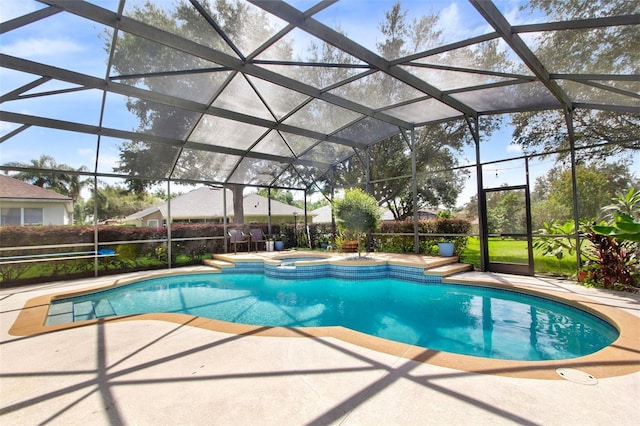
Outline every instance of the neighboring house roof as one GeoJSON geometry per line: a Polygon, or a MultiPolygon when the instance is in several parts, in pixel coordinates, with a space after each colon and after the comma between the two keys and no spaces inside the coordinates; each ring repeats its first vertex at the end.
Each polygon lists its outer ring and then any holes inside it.
{"type": "MultiPolygon", "coordinates": [[[[268,199],[256,193],[252,193],[244,196],[244,212],[245,216],[268,216],[269,212],[268,205],[268,199]]],[[[271,216],[290,216],[293,220],[293,215],[294,211],[301,219],[304,215],[304,209],[303,209],[272,199],[271,202],[271,216]]],[[[310,216],[313,212],[309,212],[310,216]]]]}
{"type": "MultiPolygon", "coordinates": [[[[200,187],[170,200],[171,215],[173,219],[200,219],[224,216],[224,209],[223,190],[221,189],[206,187],[200,187]]],[[[233,199],[232,192],[227,190],[226,200],[227,206],[227,215],[233,216],[233,199]]],[[[168,217],[168,203],[164,203],[158,206],[164,217],[168,217]]]]}
{"type": "Polygon", "coordinates": [[[390,210],[386,209],[383,209],[383,212],[381,220],[386,221],[394,221],[395,219],[394,215],[393,214],[390,210]]]}
{"type": "MultiPolygon", "coordinates": [[[[327,205],[316,209],[311,212],[314,216],[314,223],[329,223],[332,221],[331,216],[331,205],[327,205]]],[[[387,209],[382,209],[382,215],[381,219],[384,221],[390,221],[394,220],[393,214],[387,209]]]]}
{"type": "MultiPolygon", "coordinates": [[[[331,205],[326,205],[310,212],[314,215],[314,223],[327,223],[331,222],[331,205]]],[[[437,217],[439,211],[432,209],[421,209],[418,211],[420,216],[425,217],[437,217]]],[[[381,220],[386,221],[394,221],[395,219],[392,212],[387,209],[382,209],[382,215],[381,220]]]]}
{"type": "Polygon", "coordinates": [[[153,206],[151,207],[150,207],[134,213],[125,217],[124,220],[134,220],[141,219],[161,209],[157,206],[153,206]]]}
{"type": "Polygon", "coordinates": [[[4,174],[0,174],[0,199],[15,201],[32,201],[47,202],[72,203],[72,199],[56,192],[18,180],[4,174]]]}
{"type": "Polygon", "coordinates": [[[435,209],[419,209],[418,211],[419,215],[424,216],[433,217],[437,217],[439,213],[439,210],[435,209]]]}
{"type": "Polygon", "coordinates": [[[317,209],[316,209],[311,212],[314,216],[314,223],[330,223],[332,220],[332,213],[331,205],[326,205],[317,209]]]}
{"type": "MultiPolygon", "coordinates": [[[[200,219],[224,216],[223,205],[223,194],[222,189],[218,189],[206,187],[200,187],[170,200],[171,219],[200,219]]],[[[245,195],[243,204],[245,216],[268,216],[268,199],[255,193],[245,195]]],[[[271,200],[271,216],[292,216],[295,211],[299,217],[304,217],[304,210],[275,200],[271,200]]],[[[167,202],[151,207],[128,216],[123,220],[128,221],[140,219],[158,211],[166,218],[169,212],[169,206],[167,202]]],[[[231,190],[227,190],[227,217],[233,217],[233,198],[231,190]]]]}
{"type": "MultiPolygon", "coordinates": [[[[126,217],[123,220],[128,221],[140,219],[158,211],[166,218],[169,214],[169,207],[171,210],[171,215],[173,219],[200,219],[224,216],[223,207],[223,193],[221,189],[206,187],[200,187],[189,192],[178,196],[170,200],[170,204],[167,202],[141,210],[126,217]]],[[[232,192],[227,189],[227,216],[233,216],[233,207],[232,192]]]]}

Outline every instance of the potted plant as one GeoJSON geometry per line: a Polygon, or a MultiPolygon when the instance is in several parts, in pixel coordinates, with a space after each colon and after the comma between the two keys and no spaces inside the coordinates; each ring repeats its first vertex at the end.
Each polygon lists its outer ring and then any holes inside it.
{"type": "Polygon", "coordinates": [[[318,248],[327,250],[329,243],[329,241],[326,235],[322,234],[320,235],[319,236],[317,241],[318,245],[318,248]]]}
{"type": "Polygon", "coordinates": [[[266,249],[269,253],[270,252],[274,251],[274,241],[273,237],[269,236],[266,241],[266,249]]]}
{"type": "MultiPolygon", "coordinates": [[[[378,227],[381,215],[376,199],[359,188],[356,188],[345,191],[344,198],[335,200],[334,203],[335,215],[338,220],[338,224],[343,234],[355,236],[355,244],[357,247],[358,257],[361,257],[361,247],[360,243],[366,233],[372,232],[378,227]]],[[[348,241],[343,241],[343,251],[345,246],[348,241]]]]}
{"type": "Polygon", "coordinates": [[[455,244],[452,242],[448,241],[438,242],[439,256],[449,257],[453,256],[455,248],[455,244]]]}

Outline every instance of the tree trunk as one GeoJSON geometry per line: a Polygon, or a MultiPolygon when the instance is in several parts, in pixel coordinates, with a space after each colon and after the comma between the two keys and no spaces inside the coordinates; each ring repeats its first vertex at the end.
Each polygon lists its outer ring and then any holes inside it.
{"type": "Polygon", "coordinates": [[[235,184],[230,186],[233,194],[234,217],[233,224],[244,224],[244,207],[243,205],[244,199],[243,195],[244,185],[235,184]]]}

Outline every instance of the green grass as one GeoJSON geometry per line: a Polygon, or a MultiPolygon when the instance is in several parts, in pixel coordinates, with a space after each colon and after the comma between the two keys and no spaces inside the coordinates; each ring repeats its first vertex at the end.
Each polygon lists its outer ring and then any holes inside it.
{"type": "MultiPolygon", "coordinates": [[[[523,263],[527,263],[526,241],[522,241],[507,239],[492,238],[490,241],[490,253],[491,261],[523,263]]],[[[560,259],[549,256],[544,256],[534,250],[534,271],[538,273],[568,276],[574,276],[577,270],[577,262],[575,256],[571,256],[560,259]]],[[[480,267],[480,248],[479,239],[471,236],[468,240],[467,246],[461,257],[462,262],[474,264],[476,267],[480,267]]]]}

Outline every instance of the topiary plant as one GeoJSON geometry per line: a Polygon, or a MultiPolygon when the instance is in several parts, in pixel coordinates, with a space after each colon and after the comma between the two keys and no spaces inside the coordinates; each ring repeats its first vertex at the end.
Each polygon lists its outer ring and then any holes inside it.
{"type": "Polygon", "coordinates": [[[335,200],[333,206],[335,215],[338,221],[338,225],[343,232],[353,234],[358,242],[358,257],[361,257],[361,240],[364,234],[375,231],[380,223],[381,213],[375,198],[358,188],[355,188],[345,191],[344,198],[335,200]]]}

